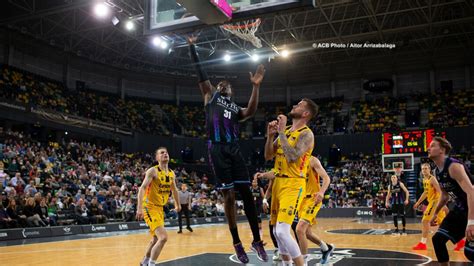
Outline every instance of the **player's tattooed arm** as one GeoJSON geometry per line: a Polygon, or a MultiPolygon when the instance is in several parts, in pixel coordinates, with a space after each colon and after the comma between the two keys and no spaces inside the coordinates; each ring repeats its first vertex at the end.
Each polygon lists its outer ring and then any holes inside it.
{"type": "Polygon", "coordinates": [[[300,135],[296,143],[295,147],[292,147],[289,143],[287,138],[284,132],[279,132],[279,137],[282,149],[284,153],[286,159],[289,163],[293,163],[297,161],[301,156],[313,146],[314,142],[314,136],[311,130],[307,130],[300,135]]]}

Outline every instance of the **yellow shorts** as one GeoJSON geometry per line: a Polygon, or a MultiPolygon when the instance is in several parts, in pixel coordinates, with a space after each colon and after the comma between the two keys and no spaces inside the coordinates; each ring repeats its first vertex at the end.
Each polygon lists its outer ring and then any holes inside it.
{"type": "Polygon", "coordinates": [[[151,235],[155,235],[155,230],[159,227],[164,226],[164,212],[163,207],[151,206],[145,206],[143,207],[144,215],[144,219],[146,223],[149,227],[150,233],[151,235]]]}
{"type": "Polygon", "coordinates": [[[317,213],[318,213],[322,205],[322,202],[316,205],[314,202],[315,198],[311,195],[307,195],[302,201],[302,203],[299,211],[298,214],[300,220],[304,220],[310,223],[310,225],[311,225],[315,224],[316,220],[317,213]]]}
{"type": "MultiPolygon", "coordinates": [[[[423,221],[431,221],[435,211],[434,205],[434,201],[430,202],[429,203],[423,214],[422,222],[423,221]]],[[[438,225],[441,224],[441,223],[446,216],[446,212],[442,209],[441,210],[438,214],[437,219],[437,223],[438,225]]]]}
{"type": "Polygon", "coordinates": [[[305,193],[306,180],[303,178],[286,178],[276,177],[274,181],[272,189],[271,210],[270,224],[275,225],[277,221],[283,223],[292,224],[296,214],[299,210],[303,196],[305,193]]]}

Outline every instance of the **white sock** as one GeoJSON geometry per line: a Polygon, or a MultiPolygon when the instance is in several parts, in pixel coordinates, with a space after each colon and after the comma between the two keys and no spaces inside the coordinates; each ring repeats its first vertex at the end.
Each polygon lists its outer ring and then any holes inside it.
{"type": "Polygon", "coordinates": [[[154,266],[158,264],[154,261],[150,260],[148,264],[148,266],[154,266]]]}
{"type": "Polygon", "coordinates": [[[427,240],[427,238],[421,238],[421,241],[420,242],[424,244],[426,244],[427,240]]]}
{"type": "Polygon", "coordinates": [[[321,250],[325,252],[325,251],[329,251],[327,250],[329,249],[327,245],[324,241],[319,241],[321,242],[320,246],[321,250]]]}
{"type": "Polygon", "coordinates": [[[148,265],[149,264],[150,258],[148,257],[144,257],[141,263],[143,265],[148,265]]]}

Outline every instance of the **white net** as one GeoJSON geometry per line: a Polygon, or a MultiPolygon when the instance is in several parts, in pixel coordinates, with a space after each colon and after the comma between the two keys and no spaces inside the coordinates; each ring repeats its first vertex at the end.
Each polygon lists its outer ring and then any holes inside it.
{"type": "Polygon", "coordinates": [[[260,18],[238,22],[231,24],[226,24],[219,27],[224,31],[230,32],[232,34],[240,38],[253,44],[257,49],[262,47],[261,41],[255,34],[261,22],[260,18]]]}

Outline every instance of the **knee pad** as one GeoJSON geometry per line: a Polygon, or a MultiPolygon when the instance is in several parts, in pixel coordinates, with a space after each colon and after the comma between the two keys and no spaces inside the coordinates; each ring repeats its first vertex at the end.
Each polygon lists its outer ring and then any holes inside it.
{"type": "Polygon", "coordinates": [[[472,262],[474,262],[474,241],[467,241],[464,248],[464,253],[467,259],[468,259],[472,262]]]}
{"type": "Polygon", "coordinates": [[[291,237],[291,227],[289,224],[283,223],[278,223],[276,227],[276,231],[277,239],[278,240],[284,245],[286,250],[287,250],[289,255],[293,258],[295,258],[301,256],[301,252],[298,245],[295,240],[291,237]]]}
{"type": "Polygon", "coordinates": [[[273,234],[275,238],[278,245],[278,249],[281,255],[289,255],[288,251],[286,249],[285,245],[279,238],[277,234],[276,227],[278,226],[274,225],[273,228],[273,234]]]}

